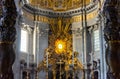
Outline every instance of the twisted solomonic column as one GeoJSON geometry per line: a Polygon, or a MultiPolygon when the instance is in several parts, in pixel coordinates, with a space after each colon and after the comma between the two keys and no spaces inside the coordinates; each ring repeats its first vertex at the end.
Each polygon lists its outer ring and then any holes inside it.
{"type": "Polygon", "coordinates": [[[108,79],[120,79],[120,20],[119,22],[120,18],[119,19],[120,15],[118,13],[118,1],[120,0],[106,0],[104,6],[103,11],[106,18],[106,24],[104,30],[104,37],[107,44],[106,51],[106,61],[109,68],[109,72],[113,75],[108,77],[110,78],[108,79]]]}
{"type": "Polygon", "coordinates": [[[0,79],[14,79],[12,68],[13,62],[14,64],[15,57],[15,53],[13,48],[13,44],[15,40],[16,32],[16,30],[14,26],[16,22],[17,13],[15,4],[14,0],[0,0],[1,10],[2,14],[0,18],[0,23],[1,21],[0,26],[0,79]]]}

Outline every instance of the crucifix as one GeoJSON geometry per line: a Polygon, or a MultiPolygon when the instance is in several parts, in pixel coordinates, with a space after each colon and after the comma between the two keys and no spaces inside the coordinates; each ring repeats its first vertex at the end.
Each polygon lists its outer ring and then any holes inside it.
{"type": "Polygon", "coordinates": [[[61,77],[62,73],[62,69],[61,71],[62,67],[62,65],[63,63],[61,59],[60,60],[60,61],[56,63],[61,66],[60,67],[59,69],[60,73],[60,74],[59,78],[62,79],[62,75],[61,77]]]}

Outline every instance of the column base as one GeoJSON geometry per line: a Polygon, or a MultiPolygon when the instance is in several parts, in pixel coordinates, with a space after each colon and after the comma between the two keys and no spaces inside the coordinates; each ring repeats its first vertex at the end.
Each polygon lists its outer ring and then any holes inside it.
{"type": "Polygon", "coordinates": [[[7,44],[3,43],[5,44],[0,44],[0,79],[14,79],[12,68],[13,62],[14,64],[15,57],[15,53],[13,48],[13,44],[7,44]]]}

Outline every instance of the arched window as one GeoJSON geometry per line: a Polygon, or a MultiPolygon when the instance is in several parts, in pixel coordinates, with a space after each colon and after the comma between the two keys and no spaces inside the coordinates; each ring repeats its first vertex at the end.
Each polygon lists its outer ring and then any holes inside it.
{"type": "Polygon", "coordinates": [[[28,34],[27,30],[25,30],[21,29],[21,40],[20,47],[20,51],[23,52],[27,53],[28,51],[28,34]]]}

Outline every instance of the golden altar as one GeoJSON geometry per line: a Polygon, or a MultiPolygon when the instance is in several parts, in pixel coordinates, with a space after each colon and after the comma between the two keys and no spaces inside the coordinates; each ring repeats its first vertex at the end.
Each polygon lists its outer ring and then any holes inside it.
{"type": "Polygon", "coordinates": [[[77,52],[73,52],[72,39],[71,24],[70,22],[66,22],[66,21],[62,19],[64,18],[58,18],[57,21],[50,24],[50,29],[48,39],[49,37],[48,48],[45,49],[44,55],[44,59],[39,63],[38,68],[38,72],[42,71],[40,70],[45,70],[47,72],[47,76],[45,76],[49,79],[74,79],[76,76],[76,74],[74,73],[78,72],[78,71],[83,69],[83,66],[78,59],[78,57],[77,59],[79,53],[77,52]]]}

